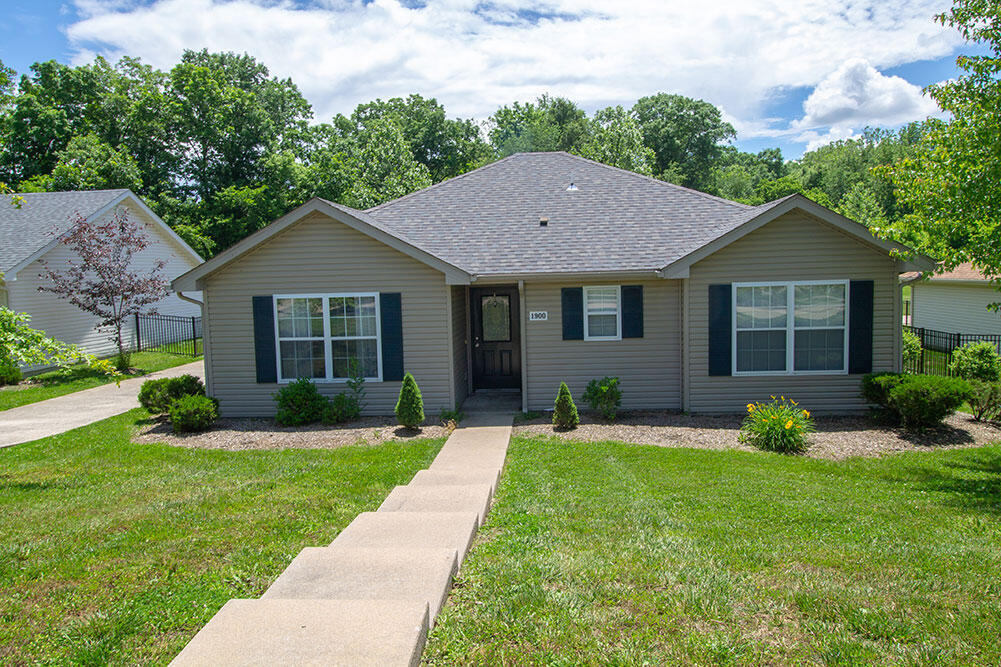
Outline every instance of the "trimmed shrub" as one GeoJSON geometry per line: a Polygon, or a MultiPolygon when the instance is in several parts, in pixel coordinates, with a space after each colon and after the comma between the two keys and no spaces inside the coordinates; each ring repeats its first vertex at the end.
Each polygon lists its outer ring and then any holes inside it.
{"type": "Polygon", "coordinates": [[[987,341],[970,342],[954,350],[950,367],[951,374],[967,380],[977,380],[987,382],[995,382],[1001,379],[1001,359],[994,344],[987,341]]]}
{"type": "Polygon", "coordinates": [[[395,414],[399,423],[408,428],[417,428],[424,422],[425,418],[421,393],[414,377],[408,371],[403,379],[399,396],[395,409],[395,414]]]}
{"type": "Polygon", "coordinates": [[[578,411],[568,387],[565,382],[561,382],[555,402],[554,406],[553,423],[556,428],[569,430],[576,428],[580,421],[578,411]]]}
{"type": "Polygon", "coordinates": [[[622,395],[618,377],[605,377],[600,380],[593,379],[588,383],[583,397],[593,411],[598,412],[605,419],[612,422],[615,418],[617,411],[621,404],[622,395]]]}
{"type": "Polygon", "coordinates": [[[0,352],[0,386],[18,384],[22,378],[22,374],[17,363],[5,353],[0,352]]]}
{"type": "Polygon", "coordinates": [[[769,403],[751,403],[747,405],[748,414],[742,423],[738,438],[740,442],[749,444],[762,450],[783,453],[802,453],[807,449],[807,436],[814,431],[814,425],[809,412],[799,407],[795,401],[782,397],[778,400],[773,397],[769,403]]]}
{"type": "Polygon", "coordinates": [[[972,380],[968,382],[971,386],[970,396],[967,400],[971,408],[974,419],[978,421],[991,420],[997,420],[1001,415],[1001,382],[987,382],[976,380],[972,380]]]}
{"type": "Polygon", "coordinates": [[[361,412],[361,408],[357,397],[353,394],[343,392],[333,396],[325,408],[322,417],[322,421],[327,424],[338,424],[358,418],[361,412]]]}
{"type": "Polygon", "coordinates": [[[168,414],[174,433],[195,432],[207,430],[218,417],[218,402],[214,399],[204,395],[195,394],[178,398],[171,403],[168,414]]]}
{"type": "Polygon", "coordinates": [[[277,405],[277,409],[275,419],[278,424],[285,426],[297,426],[312,423],[320,420],[329,404],[328,400],[320,394],[314,382],[307,378],[301,378],[281,388],[273,397],[277,405]]]}
{"type": "Polygon", "coordinates": [[[905,330],[903,333],[902,357],[905,368],[916,366],[921,357],[922,351],[921,339],[913,332],[905,330]]]}
{"type": "Polygon", "coordinates": [[[176,377],[146,380],[141,387],[138,396],[139,403],[152,414],[167,414],[174,400],[187,396],[205,395],[204,385],[200,379],[189,374],[176,377]]]}
{"type": "Polygon", "coordinates": [[[148,380],[143,383],[138,394],[138,400],[141,406],[153,414],[164,414],[169,408],[170,402],[167,397],[167,388],[168,378],[162,378],[148,380]]]}
{"type": "Polygon", "coordinates": [[[971,385],[963,379],[929,375],[907,375],[888,392],[888,407],[898,416],[905,429],[920,430],[937,425],[947,416],[953,413],[971,394],[971,385]]]}
{"type": "Polygon", "coordinates": [[[879,372],[864,375],[861,382],[861,393],[863,397],[868,403],[878,405],[884,408],[889,408],[889,391],[901,381],[905,376],[901,374],[889,372],[879,372]]]}

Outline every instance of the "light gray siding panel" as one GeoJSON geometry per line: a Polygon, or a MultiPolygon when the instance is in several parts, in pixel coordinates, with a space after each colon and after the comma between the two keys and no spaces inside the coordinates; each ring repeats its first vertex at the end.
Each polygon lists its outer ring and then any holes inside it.
{"type": "MultiPolygon", "coordinates": [[[[9,297],[12,307],[31,316],[31,326],[44,331],[51,337],[79,346],[89,353],[101,356],[113,355],[117,350],[109,338],[110,330],[97,330],[98,319],[50,292],[40,292],[37,287],[49,281],[40,277],[45,270],[42,261],[55,270],[66,267],[75,256],[67,247],[60,244],[19,272],[18,279],[8,283],[9,297]]],[[[151,238],[151,245],[133,258],[132,270],[141,272],[151,270],[158,259],[165,261],[163,276],[170,280],[188,271],[198,264],[174,239],[160,229],[146,213],[132,207],[126,207],[130,218],[147,224],[146,232],[151,238]]],[[[153,306],[159,313],[186,316],[201,316],[201,310],[198,306],[182,300],[170,292],[162,301],[153,306]]],[[[134,341],[134,321],[130,320],[125,333],[126,341],[134,341]]],[[[104,223],[113,213],[109,213],[98,221],[104,223]]],[[[195,292],[189,295],[198,300],[201,293],[195,292]]]]}
{"type": "Polygon", "coordinates": [[[1001,292],[987,285],[965,284],[950,284],[943,281],[912,284],[913,326],[955,333],[988,334],[996,335],[1001,334],[1001,314],[997,311],[988,310],[987,305],[1001,301],[1001,292]]]}
{"type": "Polygon", "coordinates": [[[690,344],[689,408],[694,412],[726,413],[743,412],[747,403],[781,395],[795,399],[808,410],[822,412],[855,412],[866,408],[859,394],[860,375],[845,375],[708,377],[708,287],[712,284],[753,281],[846,279],[874,281],[873,371],[899,369],[899,354],[896,339],[900,336],[898,274],[895,260],[822,222],[804,215],[788,214],[753,232],[692,266],[689,281],[690,294],[688,332],[690,344]]]}
{"type": "MultiPolygon", "coordinates": [[[[681,404],[681,347],[680,280],[632,281],[627,284],[642,284],[644,304],[644,337],[614,341],[563,341],[562,336],[561,287],[578,287],[582,284],[525,283],[526,311],[548,311],[547,321],[526,322],[527,339],[525,367],[528,373],[528,403],[531,410],[551,410],[560,382],[566,381],[580,408],[584,389],[591,379],[612,376],[620,377],[624,409],[679,409],[681,404]]],[[[613,284],[606,281],[591,284],[613,284]]]]}
{"type": "MultiPolygon", "coordinates": [[[[449,387],[454,378],[449,377],[447,299],[449,294],[443,274],[324,215],[314,214],[205,280],[213,395],[219,398],[223,416],[272,416],[275,410],[272,395],[280,386],[276,384],[257,384],[253,332],[252,297],[285,293],[326,293],[352,291],[402,292],[404,356],[405,369],[414,375],[421,390],[428,415],[449,405],[449,387]]],[[[398,396],[400,382],[368,382],[366,414],[392,414],[398,396]]],[[[329,396],[346,389],[342,383],[318,383],[321,392],[329,396]]]]}
{"type": "Polygon", "coordinates": [[[465,286],[451,286],[450,291],[452,320],[451,325],[452,330],[453,346],[452,350],[453,354],[454,384],[456,407],[461,403],[468,393],[467,345],[466,332],[467,323],[466,318],[467,303],[466,290],[465,286]]]}

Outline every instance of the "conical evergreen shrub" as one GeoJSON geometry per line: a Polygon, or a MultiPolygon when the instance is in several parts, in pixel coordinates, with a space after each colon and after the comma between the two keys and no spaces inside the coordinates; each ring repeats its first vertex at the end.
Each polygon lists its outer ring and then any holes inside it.
{"type": "Polygon", "coordinates": [[[395,408],[395,412],[398,422],[402,425],[409,428],[416,428],[424,422],[425,417],[421,393],[414,377],[408,371],[403,378],[398,401],[395,408]]]}
{"type": "Polygon", "coordinates": [[[578,411],[568,387],[565,382],[561,382],[555,402],[553,417],[553,423],[557,428],[564,429],[572,429],[577,427],[579,423],[579,418],[578,411]]]}

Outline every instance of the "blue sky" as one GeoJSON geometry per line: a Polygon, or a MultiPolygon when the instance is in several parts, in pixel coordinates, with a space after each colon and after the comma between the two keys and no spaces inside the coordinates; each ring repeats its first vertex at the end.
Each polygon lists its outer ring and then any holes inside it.
{"type": "Polygon", "coordinates": [[[0,24],[0,60],[22,73],[35,61],[51,59],[83,64],[99,53],[114,60],[123,55],[136,56],[155,66],[168,69],[185,48],[248,52],[267,64],[275,75],[291,77],[314,106],[317,119],[324,120],[370,99],[417,93],[438,98],[452,115],[485,119],[501,104],[531,100],[543,93],[568,96],[590,111],[611,104],[631,105],[638,97],[664,90],[712,101],[738,129],[738,147],[749,151],[778,145],[788,158],[833,139],[854,136],[866,125],[892,127],[937,113],[935,105],[920,93],[923,86],[956,76],[955,56],[971,50],[956,33],[933,22],[932,16],[950,5],[939,0],[854,0],[839,6],[826,0],[718,0],[710,4],[662,0],[552,0],[544,3],[521,0],[156,0],[6,0],[7,20],[0,24]]]}

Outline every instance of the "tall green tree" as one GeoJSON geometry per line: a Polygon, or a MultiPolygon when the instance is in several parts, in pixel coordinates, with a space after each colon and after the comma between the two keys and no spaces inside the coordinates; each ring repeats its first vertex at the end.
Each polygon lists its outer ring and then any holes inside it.
{"type": "Polygon", "coordinates": [[[434,183],[462,174],[486,162],[491,156],[491,148],[482,138],[479,126],[471,119],[447,119],[445,108],[434,99],[413,94],[405,98],[394,98],[384,101],[379,99],[358,106],[349,118],[339,117],[334,123],[360,132],[369,124],[378,120],[387,120],[399,127],[415,159],[426,166],[434,183]]]}
{"type": "Polygon", "coordinates": [[[20,191],[58,191],[127,188],[139,193],[142,187],[141,171],[135,160],[124,146],[118,149],[102,141],[94,134],[74,136],[67,146],[57,154],[58,161],[50,174],[37,176],[21,183],[20,191]]]}
{"type": "Polygon", "coordinates": [[[700,190],[708,190],[711,186],[711,174],[714,163],[720,158],[724,143],[736,138],[734,127],[722,119],[721,111],[711,103],[678,95],[661,93],[639,99],[633,108],[644,138],[644,142],[655,154],[654,170],[657,175],[672,181],[680,177],[681,184],[700,190]]]}
{"type": "Polygon", "coordinates": [[[521,152],[563,151],[580,152],[584,144],[588,141],[591,125],[584,110],[566,98],[554,97],[544,94],[534,103],[516,103],[499,108],[489,119],[489,138],[498,158],[521,152]]]}
{"type": "Polygon", "coordinates": [[[951,120],[932,122],[915,155],[883,170],[891,180],[901,201],[910,208],[910,213],[888,224],[885,233],[943,261],[947,269],[968,260],[991,276],[1001,276],[1001,5],[992,0],[956,0],[951,10],[936,17],[941,24],[957,28],[965,39],[986,48],[988,54],[977,56],[959,56],[956,64],[966,73],[956,79],[926,89],[942,109],[951,115],[951,120]]]}
{"type": "Polygon", "coordinates": [[[582,156],[609,165],[651,176],[654,159],[654,152],[644,145],[642,134],[634,116],[621,106],[603,108],[596,112],[591,121],[591,128],[578,152],[582,156]]]}

